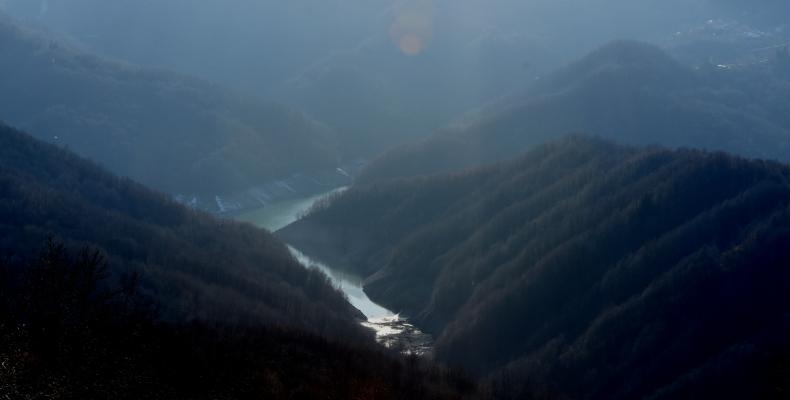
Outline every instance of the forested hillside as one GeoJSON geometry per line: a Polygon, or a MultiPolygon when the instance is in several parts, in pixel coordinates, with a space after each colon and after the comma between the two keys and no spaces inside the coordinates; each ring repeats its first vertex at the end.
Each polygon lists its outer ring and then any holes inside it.
{"type": "Polygon", "coordinates": [[[786,375],[790,362],[790,298],[790,168],[780,164],[694,150],[637,149],[614,145],[601,140],[574,137],[538,147],[515,161],[464,172],[359,185],[315,208],[308,216],[278,233],[284,240],[313,255],[367,276],[366,291],[373,299],[410,317],[418,326],[436,335],[436,357],[489,378],[492,390],[505,398],[549,397],[603,399],[661,398],[780,398],[788,389],[786,375]]]}
{"type": "Polygon", "coordinates": [[[35,255],[49,236],[63,241],[70,247],[87,244],[103,249],[113,267],[113,276],[136,272],[142,276],[144,290],[157,300],[163,314],[169,318],[235,322],[252,320],[300,327],[318,332],[338,330],[346,333],[353,324],[356,313],[320,273],[306,270],[292,258],[286,247],[266,232],[238,223],[217,220],[207,215],[190,211],[159,194],[125,178],[118,178],[92,163],[54,146],[43,143],[5,126],[0,126],[0,238],[0,255],[22,262],[35,255]]]}
{"type": "Polygon", "coordinates": [[[162,400],[561,400],[790,399],[790,0],[0,0],[0,400],[77,399],[162,400]]]}
{"type": "Polygon", "coordinates": [[[262,0],[204,0],[199,2],[180,0],[137,1],[117,0],[4,0],[0,5],[10,15],[59,33],[66,33],[96,53],[137,64],[175,70],[265,95],[278,83],[310,64],[333,53],[355,45],[387,18],[383,14],[391,5],[391,0],[303,0],[298,2],[262,0]]]}
{"type": "Polygon", "coordinates": [[[49,37],[18,26],[0,13],[0,58],[7,61],[0,64],[0,118],[29,131],[46,141],[64,146],[109,168],[114,172],[170,193],[212,195],[244,189],[269,179],[282,177],[292,173],[336,167],[338,163],[337,148],[328,129],[298,111],[232,92],[202,81],[167,72],[146,69],[104,60],[58,42],[49,37]]]}
{"type": "Polygon", "coordinates": [[[790,160],[790,120],[786,111],[790,105],[790,72],[780,50],[769,67],[722,68],[710,65],[695,69],[679,64],[656,46],[636,42],[623,41],[611,43],[540,81],[519,95],[512,96],[482,109],[465,124],[441,130],[426,140],[392,150],[370,165],[361,181],[443,172],[512,157],[534,145],[569,134],[578,133],[593,134],[627,144],[659,144],[674,147],[688,147],[722,150],[751,157],[790,160]]]}
{"type": "Polygon", "coordinates": [[[291,104],[330,125],[338,134],[342,155],[370,157],[392,146],[425,137],[429,132],[450,122],[469,109],[506,94],[612,39],[628,37],[650,40],[674,34],[688,23],[716,17],[719,13],[704,0],[564,0],[452,0],[302,0],[297,2],[265,0],[204,0],[199,2],[179,0],[139,1],[117,0],[4,0],[0,6],[26,22],[72,36],[92,51],[138,64],[173,69],[291,104]]]}
{"type": "Polygon", "coordinates": [[[244,224],[219,220],[187,209],[130,180],[116,177],[90,162],[0,124],[0,398],[229,399],[256,398],[286,399],[303,398],[459,399],[475,394],[475,386],[463,375],[415,358],[407,359],[374,344],[371,334],[358,325],[360,316],[321,271],[304,269],[271,234],[244,224]]]}
{"type": "Polygon", "coordinates": [[[45,398],[66,399],[316,399],[454,399],[475,398],[476,387],[462,373],[447,370],[415,357],[406,359],[372,344],[336,341],[285,327],[260,324],[213,324],[202,321],[162,321],[131,279],[115,285],[104,280],[106,264],[100,253],[87,249],[73,255],[56,242],[48,242],[33,262],[21,265],[0,261],[0,396],[9,399],[45,398]]]}

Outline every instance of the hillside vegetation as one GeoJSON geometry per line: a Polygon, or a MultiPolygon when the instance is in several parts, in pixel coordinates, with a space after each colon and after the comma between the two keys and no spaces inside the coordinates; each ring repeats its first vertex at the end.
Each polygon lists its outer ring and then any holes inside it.
{"type": "Polygon", "coordinates": [[[36,254],[49,237],[65,242],[69,247],[94,246],[105,252],[116,276],[127,273],[139,273],[143,280],[143,289],[157,299],[163,313],[170,318],[237,322],[250,320],[301,327],[319,332],[335,330],[348,331],[357,315],[321,273],[307,270],[294,260],[285,246],[267,232],[245,225],[190,211],[159,194],[125,178],[118,178],[92,163],[54,146],[39,142],[27,135],[5,126],[0,128],[0,254],[22,263],[36,254]]]}
{"type": "Polygon", "coordinates": [[[672,35],[688,24],[720,16],[719,7],[710,7],[707,0],[562,0],[452,0],[303,0],[296,2],[264,0],[161,0],[155,1],[83,0],[4,0],[0,5],[10,14],[32,24],[73,37],[93,52],[141,65],[164,67],[291,104],[335,128],[342,156],[368,158],[391,147],[426,137],[427,133],[450,122],[469,109],[506,94],[607,41],[628,36],[648,41],[672,35]],[[402,48],[402,40],[414,34],[418,40],[415,48],[402,48]]]}
{"type": "Polygon", "coordinates": [[[149,186],[172,193],[211,195],[245,189],[266,180],[295,173],[337,166],[337,150],[329,130],[298,111],[232,92],[199,80],[166,72],[140,68],[101,59],[61,43],[45,35],[20,27],[0,13],[0,58],[10,61],[0,64],[0,118],[15,126],[28,130],[42,140],[67,147],[78,154],[96,161],[118,174],[130,177],[149,186]]]}
{"type": "Polygon", "coordinates": [[[435,335],[437,358],[490,378],[494,389],[518,398],[549,393],[569,398],[612,399],[649,398],[779,398],[788,385],[781,371],[787,371],[790,279],[790,168],[773,162],[746,160],[719,153],[653,148],[641,150],[613,145],[601,140],[575,137],[538,147],[515,161],[459,173],[358,185],[313,210],[308,216],[278,233],[287,241],[315,256],[368,277],[365,288],[371,298],[410,317],[419,326],[435,335]]]}
{"type": "Polygon", "coordinates": [[[688,147],[727,151],[749,157],[790,160],[790,118],[786,111],[790,105],[790,66],[779,54],[770,67],[755,66],[738,69],[727,69],[709,65],[696,70],[680,64],[657,47],[639,42],[621,41],[607,45],[545,78],[520,94],[501,100],[470,115],[467,123],[439,131],[426,140],[391,150],[369,166],[360,179],[366,183],[373,180],[444,172],[514,157],[532,146],[570,134],[595,134],[621,143],[643,145],[658,144],[673,147],[688,147]]]}
{"type": "Polygon", "coordinates": [[[282,243],[263,230],[193,212],[128,179],[118,178],[90,162],[0,124],[0,398],[235,399],[262,398],[281,399],[307,398],[345,399],[459,399],[474,395],[476,388],[464,375],[416,358],[407,359],[376,344],[358,322],[361,316],[321,272],[302,268],[282,243]]]}

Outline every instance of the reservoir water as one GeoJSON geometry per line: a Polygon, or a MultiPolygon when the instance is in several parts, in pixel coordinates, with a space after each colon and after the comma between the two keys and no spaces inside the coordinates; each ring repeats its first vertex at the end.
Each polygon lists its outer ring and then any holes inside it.
{"type": "MultiPolygon", "coordinates": [[[[364,314],[368,321],[361,323],[376,332],[377,340],[386,346],[398,349],[406,353],[412,353],[422,355],[430,354],[432,338],[419,330],[399,315],[373,302],[365,293],[363,289],[363,280],[359,277],[342,271],[312,259],[295,248],[289,246],[292,253],[297,260],[308,268],[316,268],[324,272],[332,280],[333,284],[345,294],[349,302],[364,314]]],[[[235,216],[237,220],[249,222],[259,227],[274,231],[278,230],[297,220],[301,215],[309,210],[315,202],[342,191],[346,188],[339,188],[328,192],[317,195],[298,198],[271,204],[261,208],[245,212],[235,216]]]]}
{"type": "Polygon", "coordinates": [[[241,221],[249,222],[257,226],[268,230],[274,232],[296,221],[300,215],[308,211],[315,202],[326,197],[343,192],[347,188],[341,187],[320,194],[309,196],[299,197],[269,204],[263,207],[247,211],[237,215],[234,218],[241,221]]]}

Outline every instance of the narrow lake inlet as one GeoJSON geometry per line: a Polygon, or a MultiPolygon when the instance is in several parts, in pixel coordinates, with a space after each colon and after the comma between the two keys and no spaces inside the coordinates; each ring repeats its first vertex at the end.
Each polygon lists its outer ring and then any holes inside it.
{"type": "MultiPolygon", "coordinates": [[[[343,292],[350,303],[364,314],[367,320],[361,324],[375,331],[378,342],[387,347],[396,349],[407,354],[430,355],[432,348],[432,339],[430,335],[422,332],[400,315],[377,304],[370,299],[364,291],[362,278],[325,264],[311,258],[296,248],[289,245],[289,249],[297,260],[306,267],[319,269],[329,277],[335,286],[343,292]]],[[[316,202],[328,196],[341,192],[347,188],[342,187],[317,195],[301,197],[275,203],[234,216],[239,221],[249,222],[259,227],[274,231],[278,230],[294,222],[316,202]]]]}

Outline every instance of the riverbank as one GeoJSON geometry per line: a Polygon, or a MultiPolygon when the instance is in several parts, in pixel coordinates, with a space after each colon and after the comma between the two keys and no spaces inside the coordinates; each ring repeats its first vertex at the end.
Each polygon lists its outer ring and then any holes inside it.
{"type": "MultiPolygon", "coordinates": [[[[395,349],[403,353],[424,356],[431,356],[433,339],[430,335],[422,332],[404,318],[372,301],[364,291],[363,279],[356,275],[345,272],[343,268],[336,268],[311,258],[294,247],[288,246],[294,256],[304,267],[319,269],[329,277],[334,285],[344,293],[349,302],[363,314],[366,320],[362,321],[362,325],[375,331],[378,342],[389,348],[395,349]]],[[[309,210],[316,201],[343,191],[346,187],[338,187],[315,195],[298,197],[273,203],[254,209],[232,215],[233,219],[250,223],[273,232],[281,229],[298,220],[301,215],[309,210]]]]}
{"type": "Polygon", "coordinates": [[[242,191],[230,193],[178,194],[173,196],[174,200],[188,207],[231,218],[247,212],[322,195],[336,188],[350,186],[365,163],[362,159],[354,162],[341,165],[333,169],[299,173],[262,183],[242,191]]]}

